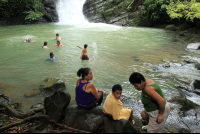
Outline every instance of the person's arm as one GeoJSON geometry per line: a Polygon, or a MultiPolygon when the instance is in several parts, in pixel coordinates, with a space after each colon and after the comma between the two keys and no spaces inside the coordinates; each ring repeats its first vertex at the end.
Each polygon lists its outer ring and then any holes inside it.
{"type": "Polygon", "coordinates": [[[159,105],[159,115],[158,115],[156,120],[157,120],[158,123],[162,123],[164,120],[164,116],[165,106],[165,102],[163,98],[156,92],[154,87],[147,87],[145,90],[145,94],[151,99],[159,105]]]}
{"type": "Polygon", "coordinates": [[[75,46],[80,48],[83,49],[82,47],[78,46],[75,46]]]}
{"type": "Polygon", "coordinates": [[[99,89],[95,89],[99,92],[105,93],[104,92],[104,91],[99,89]]]}
{"type": "Polygon", "coordinates": [[[87,88],[88,91],[89,89],[92,95],[93,95],[95,99],[98,99],[98,91],[95,87],[94,84],[90,83],[88,83],[87,88]]]}

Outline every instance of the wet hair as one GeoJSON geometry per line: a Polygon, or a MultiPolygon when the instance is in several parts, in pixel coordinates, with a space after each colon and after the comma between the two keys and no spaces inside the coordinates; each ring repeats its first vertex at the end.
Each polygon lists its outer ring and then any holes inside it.
{"type": "Polygon", "coordinates": [[[131,74],[129,78],[129,82],[132,84],[141,84],[141,80],[143,80],[145,83],[145,78],[144,77],[141,73],[135,72],[131,74]]]}
{"type": "Polygon", "coordinates": [[[56,41],[59,43],[60,45],[60,41],[56,41]]]}
{"type": "Polygon", "coordinates": [[[122,91],[122,89],[121,85],[117,84],[112,87],[112,92],[114,92],[118,90],[122,91]]]}
{"type": "Polygon", "coordinates": [[[86,74],[86,77],[88,75],[90,70],[92,69],[89,68],[82,68],[78,70],[77,75],[77,76],[81,77],[81,75],[83,80],[86,74]]]}
{"type": "Polygon", "coordinates": [[[47,46],[47,43],[49,42],[44,42],[44,46],[47,46]]]}
{"type": "Polygon", "coordinates": [[[57,36],[59,36],[58,32],[56,35],[57,36]]]}
{"type": "Polygon", "coordinates": [[[55,53],[51,52],[50,52],[50,57],[55,53]]]}
{"type": "Polygon", "coordinates": [[[86,44],[85,43],[84,48],[87,48],[88,45],[86,44]]]}

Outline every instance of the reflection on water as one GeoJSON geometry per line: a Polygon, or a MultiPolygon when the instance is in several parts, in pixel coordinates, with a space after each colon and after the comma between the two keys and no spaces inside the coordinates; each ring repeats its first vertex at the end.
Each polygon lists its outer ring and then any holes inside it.
{"type": "MultiPolygon", "coordinates": [[[[75,89],[75,85],[78,78],[77,73],[78,69],[84,67],[90,67],[93,72],[94,78],[92,81],[97,88],[107,91],[111,91],[112,86],[115,84],[121,84],[123,88],[123,95],[124,95],[132,99],[132,103],[128,102],[124,105],[136,109],[141,110],[142,106],[138,100],[140,99],[140,92],[135,90],[128,81],[128,79],[131,73],[137,71],[142,73],[148,78],[154,79],[156,81],[160,84],[167,99],[169,99],[180,92],[173,86],[176,82],[174,79],[156,76],[156,73],[161,72],[169,72],[177,76],[185,76],[192,80],[199,79],[200,77],[200,72],[189,65],[179,66],[173,63],[181,63],[184,56],[189,56],[195,59],[199,60],[199,52],[194,52],[186,50],[187,42],[182,39],[175,39],[175,32],[171,31],[166,31],[161,29],[145,28],[135,28],[121,27],[102,24],[67,25],[56,24],[37,24],[39,25],[16,26],[0,27],[0,48],[1,52],[0,65],[0,92],[8,96],[15,102],[23,103],[23,110],[26,111],[35,103],[43,101],[44,94],[42,94],[29,98],[25,98],[24,94],[29,91],[38,87],[41,81],[49,77],[62,79],[66,84],[66,92],[69,92],[74,100],[75,89]],[[88,44],[88,55],[91,61],[80,61],[81,50],[75,46],[77,45],[83,47],[84,44],[88,44]],[[151,71],[155,65],[162,64],[167,61],[171,64],[171,68],[160,68],[156,71],[151,71]],[[62,62],[54,63],[45,61],[49,56],[49,52],[54,52],[56,59],[62,62]],[[62,39],[60,43],[65,46],[61,48],[55,47],[56,41],[54,40],[56,33],[59,33],[62,39]],[[42,49],[43,43],[48,40],[49,49],[47,50],[42,49]],[[27,38],[31,38],[34,43],[26,43],[22,42],[27,38]],[[12,85],[2,88],[3,83],[4,84],[12,85]]],[[[199,101],[196,96],[195,102],[199,101]]],[[[192,96],[188,99],[193,99],[192,96]]],[[[137,112],[135,114],[139,116],[137,112]]]]}

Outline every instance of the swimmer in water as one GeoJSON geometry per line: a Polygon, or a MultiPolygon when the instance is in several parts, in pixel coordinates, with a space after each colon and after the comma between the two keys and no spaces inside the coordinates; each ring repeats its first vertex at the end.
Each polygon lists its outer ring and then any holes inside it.
{"type": "Polygon", "coordinates": [[[87,46],[89,45],[85,44],[84,47],[85,48],[83,48],[79,46],[76,46],[82,49],[82,53],[80,59],[85,60],[89,60],[89,59],[87,55],[87,46]]]}
{"type": "Polygon", "coordinates": [[[28,38],[25,42],[34,42],[30,40],[32,39],[28,38]]]}
{"type": "Polygon", "coordinates": [[[57,32],[56,37],[55,39],[60,41],[61,40],[61,36],[60,38],[58,33],[57,32]]]}
{"type": "Polygon", "coordinates": [[[48,49],[48,42],[44,42],[44,44],[42,48],[48,49]]]}
{"type": "Polygon", "coordinates": [[[60,44],[60,41],[58,41],[57,40],[56,45],[53,46],[61,47],[65,45],[60,44]]]}

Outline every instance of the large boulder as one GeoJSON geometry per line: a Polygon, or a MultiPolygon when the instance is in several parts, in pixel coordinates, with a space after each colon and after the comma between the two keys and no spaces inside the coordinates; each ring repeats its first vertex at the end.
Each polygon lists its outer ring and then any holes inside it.
{"type": "Polygon", "coordinates": [[[129,132],[133,133],[137,133],[141,132],[142,123],[141,122],[137,117],[134,117],[134,121],[135,120],[137,125],[131,125],[131,123],[127,120],[123,120],[115,121],[111,118],[105,115],[102,110],[102,106],[98,106],[90,110],[86,110],[76,105],[71,105],[65,109],[65,115],[64,124],[70,127],[83,130],[90,132],[95,132],[99,130],[97,129],[104,127],[105,131],[109,133],[120,133],[124,132],[125,133],[129,132]]]}
{"type": "Polygon", "coordinates": [[[136,117],[135,119],[134,117],[135,125],[132,125],[129,121],[124,119],[118,120],[117,121],[112,119],[112,118],[105,115],[103,116],[104,122],[104,129],[105,129],[107,133],[141,133],[142,129],[141,129],[142,127],[142,123],[140,119],[139,121],[136,117]]]}
{"type": "Polygon", "coordinates": [[[47,91],[54,92],[60,90],[62,90],[66,88],[65,83],[60,79],[50,78],[46,78],[48,79],[45,79],[42,83],[39,88],[42,89],[43,89],[47,91]]]}
{"type": "Polygon", "coordinates": [[[44,100],[44,106],[46,110],[46,114],[49,115],[50,119],[54,120],[55,122],[59,123],[64,119],[65,113],[64,115],[65,110],[68,106],[71,100],[71,97],[69,93],[66,93],[62,91],[56,91],[52,96],[48,97],[47,96],[44,100]]]}
{"type": "Polygon", "coordinates": [[[34,89],[30,91],[25,94],[26,97],[30,97],[34,95],[40,94],[42,92],[54,93],[54,92],[66,89],[65,83],[60,79],[52,78],[48,78],[44,80],[43,80],[41,85],[36,89],[34,89]]]}
{"type": "Polygon", "coordinates": [[[173,24],[169,25],[168,25],[164,28],[167,30],[176,31],[176,26],[173,24]]]}
{"type": "MultiPolygon", "coordinates": [[[[196,104],[195,104],[191,101],[186,98],[181,92],[178,96],[175,96],[173,97],[169,100],[167,101],[180,105],[180,110],[183,111],[189,111],[191,109],[196,108],[196,104]]],[[[180,88],[184,89],[184,87],[178,87],[176,88],[180,88]]]]}

